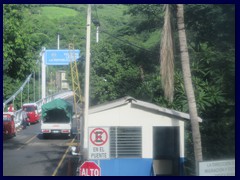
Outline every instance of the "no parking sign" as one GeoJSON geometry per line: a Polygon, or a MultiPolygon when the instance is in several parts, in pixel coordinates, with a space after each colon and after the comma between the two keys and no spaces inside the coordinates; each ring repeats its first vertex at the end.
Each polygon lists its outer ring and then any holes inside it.
{"type": "Polygon", "coordinates": [[[89,146],[88,151],[89,159],[108,159],[110,158],[109,141],[109,128],[104,127],[89,127],[89,132],[88,130],[89,136],[89,146]]]}

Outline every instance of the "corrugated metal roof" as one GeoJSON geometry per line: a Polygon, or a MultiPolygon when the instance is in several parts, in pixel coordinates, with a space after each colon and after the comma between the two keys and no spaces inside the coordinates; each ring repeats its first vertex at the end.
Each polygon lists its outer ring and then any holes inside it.
{"type": "MultiPolygon", "coordinates": [[[[165,108],[154,104],[138,100],[130,96],[127,96],[120,99],[95,106],[89,108],[89,114],[91,114],[111,109],[131,103],[132,105],[139,106],[144,108],[162,113],[168,115],[178,117],[182,119],[184,119],[189,120],[190,118],[189,114],[174,110],[165,108]]],[[[199,117],[198,121],[202,123],[202,119],[199,117]]]]}

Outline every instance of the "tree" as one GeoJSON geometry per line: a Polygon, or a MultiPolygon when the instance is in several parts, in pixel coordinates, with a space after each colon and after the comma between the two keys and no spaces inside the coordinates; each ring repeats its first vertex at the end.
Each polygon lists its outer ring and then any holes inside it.
{"type": "Polygon", "coordinates": [[[235,80],[235,5],[219,4],[215,4],[213,5],[189,5],[185,7],[185,24],[188,31],[188,39],[190,39],[189,47],[191,59],[193,59],[191,68],[194,75],[195,80],[194,84],[196,88],[196,94],[198,110],[199,115],[205,120],[201,124],[201,130],[202,148],[204,156],[204,159],[209,159],[235,158],[235,80]],[[205,14],[208,20],[206,22],[206,18],[198,16],[198,14],[205,14]],[[196,77],[198,81],[196,84],[196,77]]]}
{"type": "MultiPolygon", "coordinates": [[[[190,67],[189,56],[185,29],[184,22],[184,10],[182,4],[178,4],[177,7],[177,15],[176,13],[177,21],[178,33],[180,50],[182,69],[185,89],[187,97],[189,112],[191,121],[191,125],[193,138],[194,149],[195,159],[196,163],[202,160],[202,154],[201,137],[199,128],[198,117],[196,102],[193,87],[190,67]]],[[[170,91],[170,94],[165,93],[170,101],[172,100],[173,92],[172,94],[173,88],[172,90],[173,78],[173,50],[171,30],[170,14],[169,7],[171,5],[166,5],[165,11],[164,26],[164,33],[162,38],[161,61],[165,63],[161,65],[161,70],[170,70],[162,73],[165,77],[162,78],[163,86],[168,88],[164,88],[165,91],[170,91]]],[[[196,170],[197,173],[197,167],[196,170]]]]}
{"type": "Polygon", "coordinates": [[[184,9],[182,4],[178,4],[177,7],[177,23],[179,39],[180,48],[181,56],[182,67],[184,80],[184,84],[187,96],[191,123],[193,139],[194,147],[194,151],[196,163],[200,161],[202,161],[202,151],[201,140],[201,136],[199,128],[198,117],[196,102],[194,92],[191,76],[189,57],[187,43],[186,34],[184,24],[184,9]]]}
{"type": "Polygon", "coordinates": [[[31,32],[28,33],[25,28],[27,23],[24,18],[27,13],[27,9],[28,5],[23,5],[5,4],[3,8],[4,25],[3,42],[4,46],[3,47],[4,66],[3,70],[5,75],[9,76],[14,79],[18,79],[23,80],[30,74],[35,67],[36,58],[36,54],[38,55],[34,48],[34,45],[31,40],[29,35],[31,32]]]}
{"type": "Polygon", "coordinates": [[[140,80],[140,76],[139,69],[131,62],[129,58],[125,57],[125,55],[121,49],[114,46],[109,43],[99,42],[96,46],[93,45],[91,56],[92,61],[91,68],[90,92],[91,100],[90,104],[93,105],[101,103],[123,97],[123,96],[132,95],[137,87],[140,80]]]}

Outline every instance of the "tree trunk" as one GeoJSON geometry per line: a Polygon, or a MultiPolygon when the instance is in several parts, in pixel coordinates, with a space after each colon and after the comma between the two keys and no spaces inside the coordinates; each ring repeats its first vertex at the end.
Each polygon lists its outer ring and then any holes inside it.
{"type": "Polygon", "coordinates": [[[191,75],[189,57],[187,45],[186,34],[184,24],[184,13],[183,4],[178,4],[177,7],[177,22],[179,38],[180,49],[181,57],[182,68],[184,81],[184,84],[187,97],[191,122],[193,140],[194,146],[194,150],[196,166],[196,175],[197,173],[197,165],[199,161],[202,161],[202,154],[201,137],[199,127],[198,117],[195,98],[192,82],[191,75]]]}

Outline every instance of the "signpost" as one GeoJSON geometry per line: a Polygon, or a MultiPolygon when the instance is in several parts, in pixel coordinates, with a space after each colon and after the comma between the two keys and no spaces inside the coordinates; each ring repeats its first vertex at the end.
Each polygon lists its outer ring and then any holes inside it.
{"type": "MultiPolygon", "coordinates": [[[[45,57],[46,63],[44,64],[49,65],[68,65],[70,61],[69,54],[70,50],[67,50],[66,49],[64,50],[46,50],[45,53],[45,57]]],[[[72,51],[74,52],[75,60],[77,60],[79,58],[80,50],[71,50],[72,51]]]]}
{"type": "Polygon", "coordinates": [[[89,146],[88,151],[89,159],[108,159],[110,158],[110,154],[109,137],[109,128],[95,127],[89,127],[89,146]]]}
{"type": "Polygon", "coordinates": [[[101,169],[95,162],[89,161],[85,161],[80,167],[80,176],[101,176],[101,169]]]}
{"type": "Polygon", "coordinates": [[[199,162],[199,176],[235,176],[235,160],[221,160],[217,161],[207,161],[199,162]]]}
{"type": "Polygon", "coordinates": [[[70,63],[70,52],[72,51],[75,53],[71,53],[75,58],[75,60],[79,59],[80,50],[67,50],[69,49],[61,50],[46,50],[46,49],[44,46],[41,51],[40,56],[42,56],[42,98],[43,100],[46,96],[46,65],[67,65],[70,63]]]}

